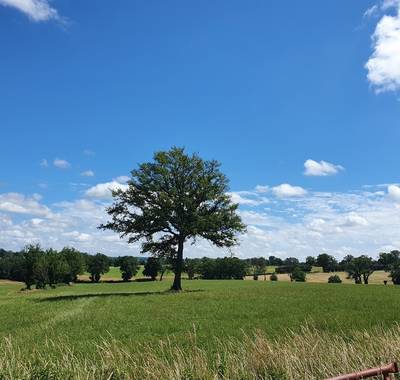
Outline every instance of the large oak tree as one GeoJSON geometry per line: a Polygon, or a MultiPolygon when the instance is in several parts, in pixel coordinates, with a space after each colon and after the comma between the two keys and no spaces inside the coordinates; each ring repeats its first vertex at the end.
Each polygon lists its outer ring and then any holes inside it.
{"type": "Polygon", "coordinates": [[[169,151],[157,152],[154,156],[154,161],[139,165],[138,169],[133,170],[126,190],[120,189],[113,192],[114,203],[106,210],[112,219],[98,228],[112,230],[120,234],[120,238],[127,238],[129,243],[142,241],[142,251],[157,257],[164,257],[172,261],[175,274],[172,290],[181,291],[181,276],[183,267],[184,247],[185,242],[195,242],[197,237],[208,240],[217,247],[231,247],[238,243],[237,234],[245,231],[245,227],[237,213],[238,205],[233,203],[228,193],[228,179],[220,170],[220,164],[216,161],[208,161],[201,159],[197,154],[189,155],[181,148],[174,147],[169,151]]]}

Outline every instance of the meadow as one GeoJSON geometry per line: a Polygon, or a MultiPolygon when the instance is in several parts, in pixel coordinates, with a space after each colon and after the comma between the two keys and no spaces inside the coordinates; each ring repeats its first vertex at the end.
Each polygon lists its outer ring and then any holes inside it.
{"type": "MultiPolygon", "coordinates": [[[[279,378],[298,379],[305,378],[290,369],[288,360],[275,370],[268,363],[260,364],[284,348],[288,355],[303,355],[299,346],[292,352],[286,351],[297,344],[309,344],[312,336],[315,345],[321,344],[325,348],[317,355],[332,354],[335,340],[350,346],[360,338],[365,342],[358,347],[360,355],[369,355],[361,365],[359,357],[350,359],[358,351],[349,347],[349,360],[343,360],[342,370],[351,369],[369,362],[374,365],[389,360],[395,351],[389,349],[388,345],[400,343],[392,339],[386,343],[386,351],[372,355],[377,349],[374,332],[382,338],[389,334],[398,336],[397,325],[400,313],[400,289],[394,286],[254,281],[184,280],[185,291],[177,294],[168,292],[171,282],[168,278],[160,282],[101,283],[97,284],[83,283],[32,292],[20,291],[22,284],[7,282],[0,283],[0,334],[1,342],[0,379],[8,377],[4,373],[14,373],[20,378],[29,378],[38,366],[44,374],[44,378],[57,378],[62,372],[56,371],[54,376],[49,372],[54,364],[66,363],[64,355],[70,355],[68,362],[77,364],[62,375],[75,378],[142,378],[137,374],[145,370],[151,359],[161,367],[160,371],[172,371],[168,378],[184,379],[195,378],[211,379],[219,370],[219,365],[223,365],[226,375],[236,364],[232,358],[242,349],[248,352],[262,349],[264,358],[257,364],[243,360],[242,370],[250,376],[241,378],[279,378]],[[196,360],[200,360],[202,370],[190,367],[196,360]],[[255,366],[264,374],[255,376],[255,366]],[[128,357],[131,364],[126,368],[128,357]]],[[[309,378],[318,378],[315,368],[308,365],[309,378]]],[[[341,369],[335,367],[325,368],[325,375],[341,369]]],[[[344,346],[336,353],[342,355],[346,350],[344,346]]],[[[331,357],[334,364],[339,358],[331,357]]]]}

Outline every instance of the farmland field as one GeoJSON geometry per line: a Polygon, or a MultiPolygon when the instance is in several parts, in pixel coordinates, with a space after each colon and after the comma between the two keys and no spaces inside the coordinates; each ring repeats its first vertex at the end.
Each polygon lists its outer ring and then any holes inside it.
{"type": "Polygon", "coordinates": [[[159,341],[169,339],[169,344],[189,350],[193,343],[193,335],[196,340],[196,345],[209,354],[216,353],[221,342],[234,338],[240,340],[245,334],[250,336],[258,331],[271,339],[283,340],[289,328],[293,333],[301,333],[304,326],[329,336],[343,336],[350,338],[360,332],[383,328],[389,330],[396,327],[400,313],[400,288],[393,286],[302,283],[259,281],[210,281],[202,280],[184,281],[185,292],[178,294],[166,292],[170,285],[170,279],[162,282],[147,282],[79,284],[41,291],[21,292],[22,284],[7,282],[0,283],[0,334],[3,346],[6,338],[10,338],[13,345],[28,356],[45,345],[46,341],[60,342],[77,354],[92,357],[102,342],[111,341],[133,353],[147,343],[160,353],[159,341]]]}

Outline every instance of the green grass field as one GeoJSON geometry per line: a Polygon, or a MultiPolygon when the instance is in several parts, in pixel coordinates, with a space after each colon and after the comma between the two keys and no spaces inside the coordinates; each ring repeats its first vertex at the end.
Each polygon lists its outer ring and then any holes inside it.
{"type": "MultiPolygon", "coordinates": [[[[21,291],[22,284],[6,282],[0,283],[0,337],[3,343],[5,338],[11,338],[12,344],[28,356],[45,345],[46,341],[60,342],[77,354],[92,358],[102,341],[113,341],[133,354],[145,344],[154,345],[161,356],[163,354],[158,342],[167,340],[176,347],[190,350],[193,344],[193,333],[196,338],[196,345],[209,354],[218,352],[219,344],[233,338],[242,339],[244,334],[252,335],[258,330],[267,337],[279,340],[283,338],[289,329],[294,333],[300,333],[305,325],[321,334],[351,337],[362,331],[371,331],[377,328],[391,329],[398,323],[400,312],[400,288],[393,286],[336,284],[298,283],[259,281],[228,281],[184,280],[185,292],[176,294],[167,292],[171,282],[167,280],[162,282],[146,282],[81,284],[31,292],[21,291]]],[[[51,351],[45,354],[52,355],[51,351]]]]}
{"type": "Polygon", "coordinates": [[[365,286],[300,283],[276,283],[257,281],[213,281],[196,280],[183,282],[186,292],[180,294],[164,293],[170,286],[169,281],[161,282],[102,284],[79,284],[41,291],[20,292],[21,285],[7,284],[0,286],[0,333],[2,337],[10,335],[27,348],[47,338],[56,339],[61,337],[73,346],[84,351],[90,350],[93,343],[110,334],[115,338],[129,345],[167,337],[184,343],[186,335],[195,329],[200,343],[211,344],[213,337],[238,336],[244,331],[249,332],[259,329],[271,336],[278,336],[286,329],[296,329],[306,322],[321,329],[332,332],[368,329],[376,325],[391,326],[398,321],[400,313],[400,289],[393,286],[387,287],[372,285],[365,286]]]}

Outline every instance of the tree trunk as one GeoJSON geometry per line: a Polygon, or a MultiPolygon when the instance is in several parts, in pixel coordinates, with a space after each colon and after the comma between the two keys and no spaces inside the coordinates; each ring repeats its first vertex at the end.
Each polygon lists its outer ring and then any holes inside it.
{"type": "Polygon", "coordinates": [[[180,237],[179,239],[178,246],[177,257],[175,271],[175,275],[173,284],[171,288],[171,290],[177,291],[181,291],[182,290],[181,283],[181,278],[183,262],[183,251],[184,239],[180,237]]]}

